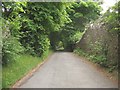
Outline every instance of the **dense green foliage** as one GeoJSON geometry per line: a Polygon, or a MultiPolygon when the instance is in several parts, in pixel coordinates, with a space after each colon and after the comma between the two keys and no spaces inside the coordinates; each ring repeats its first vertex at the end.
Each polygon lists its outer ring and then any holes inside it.
{"type": "Polygon", "coordinates": [[[120,9],[120,1],[113,6],[114,7],[109,8],[105,14],[103,16],[103,21],[107,24],[108,30],[113,32],[117,31],[117,33],[120,32],[119,25],[120,27],[120,22],[119,21],[120,15],[118,14],[120,9]]]}
{"type": "Polygon", "coordinates": [[[22,33],[21,36],[20,41],[26,48],[29,52],[33,52],[39,56],[50,47],[51,38],[49,38],[51,34],[52,33],[56,31],[59,31],[60,27],[64,25],[64,23],[70,22],[69,21],[68,15],[65,10],[68,6],[70,4],[66,5],[65,3],[44,3],[40,2],[42,3],[28,3],[27,6],[27,10],[25,14],[23,14],[25,18],[24,18],[22,25],[22,27],[20,31],[22,33]]]}
{"type": "Polygon", "coordinates": [[[10,37],[6,39],[3,39],[3,46],[2,50],[4,50],[2,52],[3,56],[2,54],[3,64],[6,64],[16,60],[16,59],[21,52],[23,52],[23,49],[20,43],[13,37],[10,37]]]}
{"type": "Polygon", "coordinates": [[[94,62],[99,64],[104,67],[108,67],[107,62],[108,64],[106,57],[103,55],[99,55],[95,54],[97,55],[93,54],[94,55],[86,53],[85,52],[85,51],[79,48],[77,48],[73,51],[79,55],[85,56],[86,57],[90,60],[92,60],[94,62]]]}
{"type": "MultiPolygon", "coordinates": [[[[80,55],[82,55],[86,57],[90,60],[91,60],[96,63],[102,66],[103,67],[108,68],[110,72],[115,71],[113,70],[117,70],[118,64],[118,55],[114,55],[119,53],[117,53],[118,47],[118,40],[116,40],[118,37],[118,35],[120,32],[119,28],[120,24],[118,19],[120,18],[118,14],[119,11],[117,10],[120,10],[120,7],[118,7],[118,4],[120,4],[120,1],[117,3],[112,7],[107,10],[107,12],[102,15],[97,21],[92,24],[92,26],[89,25],[88,29],[87,27],[87,35],[82,39],[86,39],[81,42],[85,42],[84,43],[86,47],[79,46],[81,45],[81,43],[78,47],[80,48],[77,48],[73,51],[76,53],[80,55]],[[99,32],[100,34],[104,34],[99,36],[99,32]],[[94,32],[89,32],[90,30],[94,32]],[[92,38],[93,33],[94,35],[92,38]],[[93,38],[97,37],[96,38],[96,39],[93,38]],[[102,31],[99,31],[100,30],[102,31]],[[112,41],[113,40],[115,41],[112,41]],[[89,45],[86,45],[87,44],[89,45]],[[111,44],[113,45],[110,45],[111,44]],[[113,54],[114,53],[116,54],[113,54]]],[[[82,44],[83,46],[83,43],[82,44]]]]}
{"type": "Polygon", "coordinates": [[[80,40],[80,35],[81,37],[83,32],[84,32],[86,24],[87,24],[93,20],[97,19],[98,18],[100,14],[101,8],[98,4],[97,2],[90,2],[92,1],[85,2],[81,0],[80,2],[72,3],[72,4],[71,8],[67,9],[67,13],[69,14],[69,18],[71,19],[71,22],[67,23],[64,27],[62,27],[60,32],[55,32],[54,35],[51,35],[52,39],[53,37],[54,39],[53,41],[53,45],[55,49],[55,46],[59,45],[57,44],[55,43],[57,42],[54,42],[55,41],[57,41],[59,43],[61,41],[63,44],[64,49],[70,50],[70,51],[74,49],[74,45],[80,40]]]}
{"type": "Polygon", "coordinates": [[[25,76],[23,75],[25,75],[35,67],[39,64],[45,59],[47,59],[45,58],[49,56],[48,55],[52,53],[52,51],[48,51],[44,53],[41,57],[37,57],[30,55],[26,54],[18,56],[20,57],[18,58],[17,58],[16,62],[8,64],[9,65],[3,68],[2,77],[2,87],[5,88],[10,88],[13,84],[14,86],[14,83],[23,77],[25,76]]]}
{"type": "Polygon", "coordinates": [[[18,41],[19,39],[19,35],[18,37],[19,33],[20,25],[20,20],[19,22],[20,17],[18,17],[18,13],[21,12],[22,6],[20,5],[24,4],[19,2],[14,3],[10,2],[9,3],[8,2],[4,3],[3,4],[4,12],[1,14],[3,14],[3,18],[1,18],[2,20],[2,37],[3,41],[2,56],[2,64],[5,65],[9,63],[10,62],[12,62],[18,59],[16,58],[20,56],[18,55],[25,50],[24,49],[20,42],[18,41]]]}
{"type": "MultiPolygon", "coordinates": [[[[3,87],[7,87],[11,85],[17,80],[22,77],[25,73],[39,63],[39,58],[35,58],[36,56],[40,57],[44,56],[44,54],[48,52],[49,49],[58,50],[62,49],[71,51],[74,49],[75,45],[81,38],[86,28],[86,25],[93,21],[97,19],[100,15],[101,8],[97,2],[90,1],[80,0],[80,2],[27,2],[3,2],[2,5],[2,17],[0,17],[0,20],[2,20],[2,37],[3,41],[2,56],[2,61],[3,65],[8,65],[3,68],[3,75],[5,75],[5,77],[3,77],[3,87]],[[26,53],[30,54],[32,55],[26,55],[26,53]],[[25,55],[21,55],[24,54],[25,52],[25,55]],[[11,78],[9,77],[14,76],[11,78]],[[19,72],[17,71],[20,70],[19,72]]],[[[110,9],[104,14],[103,19],[104,17],[104,21],[108,26],[110,31],[115,30],[119,31],[118,29],[119,23],[116,19],[120,16],[116,14],[118,13],[117,5],[110,9]]],[[[92,59],[97,63],[106,67],[108,67],[106,60],[106,56],[104,55],[97,55],[95,54],[88,56],[92,59]]],[[[96,52],[99,51],[104,50],[100,48],[102,47],[96,46],[98,47],[94,48],[96,52]]],[[[75,52],[85,55],[82,51],[78,49],[79,50],[75,50],[75,52]]]]}
{"type": "Polygon", "coordinates": [[[8,22],[3,19],[2,20],[2,25],[3,23],[2,27],[2,31],[3,29],[2,34],[2,44],[3,42],[2,47],[3,45],[2,52],[2,64],[5,65],[8,63],[15,61],[19,56],[19,54],[23,52],[24,50],[24,49],[20,43],[17,39],[18,38],[13,37],[15,36],[10,35],[9,24],[7,23],[8,22]]]}
{"type": "Polygon", "coordinates": [[[109,72],[114,72],[112,71],[117,70],[118,67],[117,67],[116,63],[114,64],[108,60],[107,61],[107,57],[103,54],[99,55],[95,54],[87,53],[83,50],[80,48],[75,48],[74,51],[74,53],[78,54],[78,55],[86,57],[86,58],[95,63],[96,63],[105,68],[108,69],[109,72]]]}
{"type": "Polygon", "coordinates": [[[16,54],[20,52],[19,47],[23,48],[24,46],[24,52],[31,54],[35,56],[40,56],[49,49],[51,48],[55,50],[56,50],[56,47],[63,47],[63,49],[69,48],[68,49],[74,48],[75,43],[80,40],[79,39],[82,34],[82,33],[79,32],[84,30],[82,29],[85,28],[85,25],[92,20],[96,19],[99,16],[100,12],[100,8],[98,4],[94,2],[91,1],[85,2],[81,0],[80,2],[41,2],[37,3],[31,2],[6,2],[2,3],[3,11],[3,17],[5,21],[6,26],[3,28],[3,32],[9,32],[9,36],[7,33],[7,37],[3,37],[3,55],[4,59],[9,59],[7,60],[3,60],[3,63],[7,63],[6,61],[14,60],[12,59],[16,56],[18,56],[16,54]],[[14,45],[18,46],[14,49],[14,45]],[[5,31],[4,29],[9,29],[5,31]],[[14,38],[15,40],[12,39],[14,38]]]}

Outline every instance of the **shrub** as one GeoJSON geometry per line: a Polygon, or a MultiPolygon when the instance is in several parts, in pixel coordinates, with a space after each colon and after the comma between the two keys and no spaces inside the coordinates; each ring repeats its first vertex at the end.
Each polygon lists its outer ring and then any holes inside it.
{"type": "Polygon", "coordinates": [[[93,60],[92,61],[99,64],[104,67],[109,67],[107,65],[108,61],[107,63],[107,57],[106,59],[105,55],[90,55],[89,58],[93,60]]]}
{"type": "Polygon", "coordinates": [[[77,48],[75,50],[74,48],[74,53],[79,54],[77,55],[81,55],[87,57],[89,55],[82,50],[83,49],[77,48]]]}
{"type": "MultiPolygon", "coordinates": [[[[35,39],[36,37],[33,37],[29,40],[29,42],[27,40],[24,40],[24,42],[22,42],[23,45],[26,49],[25,50],[29,54],[33,55],[33,56],[40,56],[50,48],[50,42],[48,38],[46,35],[39,35],[39,36],[36,36],[39,37],[39,39],[35,39]]],[[[27,38],[29,38],[28,36],[27,38]]],[[[22,40],[23,41],[23,40],[22,40]]]]}
{"type": "Polygon", "coordinates": [[[24,51],[24,50],[20,43],[19,44],[18,40],[11,36],[8,38],[3,39],[3,43],[2,54],[2,64],[5,65],[11,62],[16,60],[16,58],[20,55],[18,54],[24,51]]]}
{"type": "MultiPolygon", "coordinates": [[[[37,56],[40,56],[50,48],[50,42],[46,35],[41,35],[37,43],[38,43],[37,46],[34,47],[34,50],[37,56]]],[[[35,44],[34,43],[34,45],[35,45],[35,44]]]]}
{"type": "Polygon", "coordinates": [[[94,62],[99,64],[104,67],[108,67],[108,64],[107,59],[105,55],[98,55],[85,53],[84,51],[79,48],[77,48],[73,51],[79,55],[85,56],[86,57],[90,60],[94,62]]]}

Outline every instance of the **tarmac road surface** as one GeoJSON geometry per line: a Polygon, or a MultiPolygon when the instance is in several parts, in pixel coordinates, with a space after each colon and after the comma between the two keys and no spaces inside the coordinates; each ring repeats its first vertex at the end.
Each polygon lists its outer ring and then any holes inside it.
{"type": "Polygon", "coordinates": [[[38,71],[35,72],[33,76],[23,83],[19,88],[117,88],[117,85],[114,83],[108,78],[104,75],[98,71],[97,70],[96,68],[91,65],[82,61],[80,57],[75,56],[73,53],[67,52],[56,52],[40,67],[38,71]]]}

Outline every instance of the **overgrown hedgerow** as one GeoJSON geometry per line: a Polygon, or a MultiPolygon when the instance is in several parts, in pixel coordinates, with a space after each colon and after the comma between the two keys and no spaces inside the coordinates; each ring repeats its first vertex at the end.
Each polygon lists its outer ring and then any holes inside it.
{"type": "Polygon", "coordinates": [[[19,41],[14,37],[11,36],[8,38],[3,39],[3,43],[2,52],[2,64],[5,65],[16,60],[18,56],[19,57],[20,56],[18,55],[24,51],[24,49],[21,45],[19,41]]]}

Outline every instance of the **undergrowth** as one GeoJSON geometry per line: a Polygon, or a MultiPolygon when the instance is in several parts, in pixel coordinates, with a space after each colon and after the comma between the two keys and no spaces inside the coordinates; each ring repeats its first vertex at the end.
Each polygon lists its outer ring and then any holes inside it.
{"type": "Polygon", "coordinates": [[[81,49],[80,48],[76,48],[74,51],[74,53],[78,54],[79,56],[83,56],[87,58],[89,60],[100,65],[101,66],[105,68],[110,72],[114,72],[112,71],[117,70],[117,65],[113,63],[106,59],[108,58],[103,54],[99,55],[88,53],[87,53],[81,49]]]}
{"type": "Polygon", "coordinates": [[[46,52],[40,57],[35,57],[31,55],[25,54],[20,55],[20,57],[16,59],[16,61],[7,65],[8,66],[3,67],[2,74],[2,87],[5,88],[9,88],[17,81],[25,75],[31,70],[37,66],[39,64],[51,53],[52,53],[52,51],[48,51],[46,52]]]}

